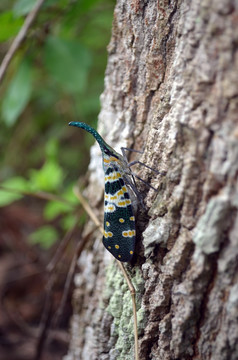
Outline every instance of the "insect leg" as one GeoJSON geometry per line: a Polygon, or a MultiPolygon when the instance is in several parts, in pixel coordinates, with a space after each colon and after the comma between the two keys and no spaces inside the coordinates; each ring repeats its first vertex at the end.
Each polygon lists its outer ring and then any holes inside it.
{"type": "Polygon", "coordinates": [[[158,192],[158,190],[144,180],[137,175],[133,173],[133,176],[140,180],[142,182],[146,185],[153,189],[154,191],[158,192]]]}
{"type": "Polygon", "coordinates": [[[138,153],[143,154],[143,151],[135,150],[130,148],[122,147],[121,148],[121,152],[122,150],[123,157],[127,159],[125,149],[127,151],[134,152],[138,153]]]}
{"type": "Polygon", "coordinates": [[[129,168],[130,167],[136,164],[140,164],[140,165],[145,167],[153,171],[154,172],[163,176],[167,175],[166,174],[165,172],[161,172],[153,168],[152,168],[149,166],[138,160],[134,160],[136,161],[133,161],[129,163],[128,164],[129,168]]]}

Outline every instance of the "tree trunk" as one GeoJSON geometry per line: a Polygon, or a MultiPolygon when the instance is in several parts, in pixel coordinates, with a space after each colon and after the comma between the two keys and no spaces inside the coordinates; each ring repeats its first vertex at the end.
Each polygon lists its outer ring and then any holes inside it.
{"type": "MultiPolygon", "coordinates": [[[[144,198],[145,210],[139,205],[137,217],[137,243],[134,263],[126,266],[137,292],[137,299],[140,359],[215,359],[238,359],[238,218],[237,214],[238,200],[238,53],[238,3],[234,0],[196,0],[160,1],[118,0],[115,10],[111,42],[108,47],[109,56],[105,79],[105,90],[101,98],[102,108],[99,118],[98,131],[107,142],[118,151],[121,145],[143,151],[139,158],[145,164],[167,174],[158,174],[142,166],[136,169],[139,176],[158,189],[158,193],[141,182],[138,187],[144,198]]],[[[134,349],[132,313],[130,294],[115,260],[103,247],[99,231],[95,230],[91,241],[79,259],[79,270],[75,279],[74,310],[71,332],[71,345],[66,359],[105,360],[110,359],[133,360],[134,349]]],[[[92,147],[89,186],[85,195],[94,211],[103,223],[103,178],[100,149],[96,144],[92,147]]],[[[91,231],[94,226],[89,220],[84,233],[91,231]]],[[[138,158],[134,152],[130,159],[138,158]]]]}

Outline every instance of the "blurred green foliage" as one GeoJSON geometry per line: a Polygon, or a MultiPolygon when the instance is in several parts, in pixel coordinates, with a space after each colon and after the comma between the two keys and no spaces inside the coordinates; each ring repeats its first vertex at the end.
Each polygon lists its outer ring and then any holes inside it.
{"type": "MultiPolygon", "coordinates": [[[[72,188],[78,177],[86,172],[89,155],[89,148],[93,140],[82,131],[76,131],[68,127],[68,121],[82,121],[96,127],[97,116],[100,109],[99,97],[103,89],[103,81],[107,58],[106,47],[110,40],[113,12],[115,1],[111,0],[47,0],[43,6],[28,34],[26,39],[12,61],[0,89],[0,119],[1,123],[0,142],[0,164],[1,168],[0,179],[0,207],[9,205],[16,201],[26,201],[24,194],[38,194],[41,190],[55,195],[59,199],[45,201],[43,206],[36,201],[35,206],[39,206],[46,223],[29,237],[33,243],[41,243],[43,247],[48,248],[75,222],[75,209],[78,203],[72,192],[72,188]],[[58,218],[57,227],[54,223],[58,218]]],[[[1,0],[0,9],[0,57],[3,58],[13,39],[19,31],[27,14],[32,10],[36,0],[1,0]]]]}

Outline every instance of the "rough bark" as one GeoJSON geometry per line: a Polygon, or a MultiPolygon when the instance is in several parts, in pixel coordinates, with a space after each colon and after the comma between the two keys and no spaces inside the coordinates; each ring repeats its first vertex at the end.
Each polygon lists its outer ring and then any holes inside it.
{"type": "MultiPolygon", "coordinates": [[[[238,89],[238,2],[230,0],[131,1],[118,0],[115,11],[111,42],[108,47],[109,56],[105,79],[105,90],[101,98],[102,108],[99,118],[98,130],[108,143],[116,149],[125,146],[145,151],[139,159],[150,166],[166,173],[164,177],[142,167],[138,168],[139,175],[158,189],[157,194],[142,183],[137,185],[143,194],[146,210],[140,208],[137,217],[138,236],[135,263],[126,267],[137,290],[137,302],[139,323],[140,359],[230,359],[238,359],[238,283],[237,279],[238,255],[238,89]]],[[[79,260],[79,271],[75,279],[74,310],[71,345],[66,359],[133,359],[133,331],[130,295],[120,272],[111,256],[102,246],[100,233],[95,231],[92,241],[79,260]]],[[[90,169],[90,182],[87,193],[88,201],[102,220],[103,179],[100,150],[96,144],[92,149],[90,169]]],[[[85,232],[89,231],[93,225],[90,221],[85,232]]]]}

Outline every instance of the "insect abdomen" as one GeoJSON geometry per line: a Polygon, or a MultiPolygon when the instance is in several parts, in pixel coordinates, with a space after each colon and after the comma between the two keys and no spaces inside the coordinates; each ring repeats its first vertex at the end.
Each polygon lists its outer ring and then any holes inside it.
{"type": "Polygon", "coordinates": [[[104,210],[104,231],[103,244],[117,260],[124,262],[129,262],[134,254],[135,240],[136,231],[135,230],[135,219],[128,190],[120,172],[117,168],[113,168],[109,167],[105,174],[105,187],[104,210]]]}

